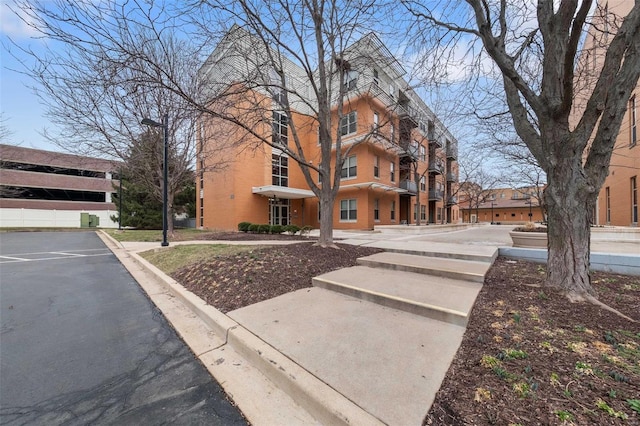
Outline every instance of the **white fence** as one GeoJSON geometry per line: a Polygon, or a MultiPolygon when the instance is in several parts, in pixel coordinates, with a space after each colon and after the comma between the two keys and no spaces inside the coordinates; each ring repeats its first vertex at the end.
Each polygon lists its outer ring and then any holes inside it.
{"type": "Polygon", "coordinates": [[[117,217],[118,211],[102,210],[55,210],[33,209],[0,208],[0,228],[40,227],[71,228],[81,228],[81,213],[88,213],[99,217],[99,228],[118,228],[118,223],[111,220],[112,215],[117,217]]]}

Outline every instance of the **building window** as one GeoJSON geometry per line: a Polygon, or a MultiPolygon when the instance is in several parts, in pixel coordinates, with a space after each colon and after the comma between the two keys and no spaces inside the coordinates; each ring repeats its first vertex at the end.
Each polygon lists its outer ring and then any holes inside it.
{"type": "Polygon", "coordinates": [[[426,161],[426,149],[423,145],[419,145],[419,159],[422,161],[426,161]]]}
{"type": "Polygon", "coordinates": [[[611,221],[611,211],[610,206],[611,208],[610,199],[610,187],[606,187],[605,192],[605,200],[606,218],[606,222],[608,225],[611,221]]]}
{"type": "Polygon", "coordinates": [[[345,91],[349,91],[355,89],[357,85],[358,73],[355,71],[347,71],[344,75],[344,89],[345,91]]]}
{"type": "Polygon", "coordinates": [[[442,209],[443,208],[439,207],[437,209],[437,220],[438,222],[441,221],[442,215],[442,209]]]}
{"type": "Polygon", "coordinates": [[[420,191],[425,192],[426,192],[426,178],[427,177],[423,176],[421,177],[420,178],[420,191]]]}
{"type": "Polygon", "coordinates": [[[418,204],[414,204],[413,215],[413,220],[415,221],[417,220],[418,204]]]}
{"type": "Polygon", "coordinates": [[[204,225],[204,208],[202,204],[201,203],[200,212],[200,227],[203,227],[204,225]]]}
{"type": "Polygon", "coordinates": [[[357,221],[357,214],[356,199],[349,199],[347,200],[341,200],[340,205],[340,221],[357,221]]]}
{"type": "Polygon", "coordinates": [[[426,205],[421,205],[420,208],[420,216],[422,221],[426,221],[426,205]]]}
{"type": "Polygon", "coordinates": [[[395,138],[395,128],[393,124],[391,122],[390,127],[390,138],[391,142],[394,142],[395,138]]]}
{"type": "Polygon", "coordinates": [[[629,103],[630,125],[630,146],[632,147],[636,145],[637,141],[637,125],[636,102],[636,96],[634,95],[630,98],[629,103]]]}
{"type": "Polygon", "coordinates": [[[391,221],[394,221],[395,219],[395,207],[396,203],[395,200],[392,200],[391,202],[390,213],[390,217],[391,221]]]}
{"type": "Polygon", "coordinates": [[[374,199],[374,219],[375,221],[379,221],[379,199],[374,199]]]}
{"type": "Polygon", "coordinates": [[[288,187],[288,157],[281,155],[272,154],[272,185],[279,186],[288,187]]]}
{"type": "Polygon", "coordinates": [[[355,178],[357,175],[357,171],[356,156],[350,156],[344,160],[343,165],[341,171],[341,179],[351,178],[355,178]]]}
{"type": "Polygon", "coordinates": [[[395,164],[396,163],[392,162],[390,164],[390,180],[391,182],[395,182],[395,164]]]}
{"type": "Polygon", "coordinates": [[[374,176],[375,178],[379,178],[379,156],[374,156],[374,176]]]}
{"type": "Polygon", "coordinates": [[[631,215],[632,223],[637,224],[638,222],[638,196],[637,179],[636,175],[631,178],[631,215]]]}
{"type": "Polygon", "coordinates": [[[379,73],[377,69],[373,69],[373,83],[377,86],[379,86],[380,81],[379,78],[379,73]]]}
{"type": "Polygon", "coordinates": [[[395,100],[395,88],[393,84],[390,84],[389,87],[389,94],[391,98],[395,100]]]}
{"type": "Polygon", "coordinates": [[[341,135],[343,136],[351,134],[356,133],[357,127],[357,112],[353,111],[342,117],[341,122],[341,135]]]}
{"type": "Polygon", "coordinates": [[[288,119],[285,113],[277,111],[273,111],[273,120],[272,125],[273,129],[272,136],[272,142],[275,146],[280,145],[288,146],[288,119]]]}
{"type": "Polygon", "coordinates": [[[379,126],[379,114],[378,112],[374,112],[373,121],[373,130],[376,131],[378,130],[379,126]]]}

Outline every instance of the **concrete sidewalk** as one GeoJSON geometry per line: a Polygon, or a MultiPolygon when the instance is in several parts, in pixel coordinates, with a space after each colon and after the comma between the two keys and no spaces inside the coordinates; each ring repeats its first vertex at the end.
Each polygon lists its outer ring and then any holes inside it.
{"type": "MultiPolygon", "coordinates": [[[[469,314],[484,278],[500,247],[506,245],[509,227],[489,226],[442,228],[432,226],[428,231],[336,232],[334,237],[344,243],[383,248],[386,252],[359,260],[360,266],[338,270],[313,279],[314,286],[236,310],[224,315],[192,294],[137,255],[137,251],[159,248],[159,243],[107,243],[137,279],[214,376],[231,396],[252,424],[380,424],[403,425],[420,424],[428,411],[462,339],[469,314]]],[[[265,245],[281,242],[265,241],[257,242],[199,241],[170,244],[238,244],[265,245]]],[[[637,243],[619,244],[607,242],[607,249],[635,250],[640,247],[637,243]]]]}

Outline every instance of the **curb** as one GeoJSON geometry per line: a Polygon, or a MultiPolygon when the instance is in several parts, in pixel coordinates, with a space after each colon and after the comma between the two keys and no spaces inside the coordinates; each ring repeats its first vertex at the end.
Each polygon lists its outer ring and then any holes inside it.
{"type": "MultiPolygon", "coordinates": [[[[127,269],[126,263],[122,261],[123,253],[118,253],[114,248],[125,251],[134,263],[154,276],[166,290],[180,301],[218,335],[225,337],[223,345],[228,345],[236,351],[269,380],[286,393],[296,403],[322,424],[343,425],[380,425],[385,424],[312,374],[229,317],[205,302],[137,254],[132,252],[126,252],[119,242],[103,231],[99,231],[98,235],[127,269]]],[[[256,395],[252,393],[243,396],[236,393],[233,397],[240,410],[244,412],[242,398],[254,399],[256,395]]],[[[246,415],[255,424],[259,424],[260,412],[256,416],[246,415]]]]}

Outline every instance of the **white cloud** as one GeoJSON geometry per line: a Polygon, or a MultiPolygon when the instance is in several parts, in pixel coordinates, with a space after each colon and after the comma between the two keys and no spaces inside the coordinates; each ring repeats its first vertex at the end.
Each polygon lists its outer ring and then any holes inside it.
{"type": "Polygon", "coordinates": [[[27,24],[28,18],[19,9],[15,4],[9,5],[8,1],[2,0],[0,8],[0,34],[15,39],[32,37],[38,34],[36,30],[27,24]],[[20,14],[19,17],[16,13],[20,14]]]}

